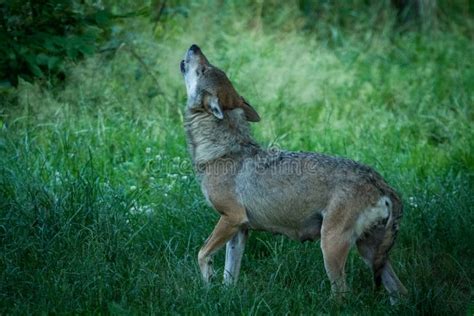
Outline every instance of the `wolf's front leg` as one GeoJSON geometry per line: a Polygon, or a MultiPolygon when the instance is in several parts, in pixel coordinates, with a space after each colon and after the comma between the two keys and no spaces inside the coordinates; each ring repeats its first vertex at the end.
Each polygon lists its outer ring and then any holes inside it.
{"type": "Polygon", "coordinates": [[[227,242],[226,249],[225,267],[224,274],[224,284],[229,285],[237,282],[240,270],[241,265],[241,261],[244,251],[246,241],[248,237],[248,228],[242,228],[234,235],[232,239],[227,242]]]}
{"type": "Polygon", "coordinates": [[[219,220],[212,233],[206,241],[204,245],[200,250],[198,256],[198,261],[202,276],[205,282],[208,283],[213,274],[212,261],[212,257],[214,253],[218,250],[230,239],[239,231],[239,224],[224,216],[222,216],[219,220]]]}

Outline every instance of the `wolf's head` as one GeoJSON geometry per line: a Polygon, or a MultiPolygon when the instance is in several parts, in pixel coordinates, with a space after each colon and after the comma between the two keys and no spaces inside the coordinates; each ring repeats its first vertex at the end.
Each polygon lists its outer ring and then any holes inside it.
{"type": "Polygon", "coordinates": [[[205,111],[213,115],[219,119],[223,119],[225,111],[233,110],[240,107],[243,111],[247,120],[252,122],[256,122],[260,120],[259,115],[247,101],[237,93],[232,84],[224,72],[212,65],[210,63],[197,45],[192,45],[186,52],[184,60],[181,61],[180,68],[185,80],[188,98],[187,105],[188,109],[196,111],[205,111]]]}

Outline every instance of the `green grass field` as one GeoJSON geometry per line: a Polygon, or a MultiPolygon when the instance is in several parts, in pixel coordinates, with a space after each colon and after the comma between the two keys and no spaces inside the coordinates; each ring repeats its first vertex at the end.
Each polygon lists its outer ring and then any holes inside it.
{"type": "Polygon", "coordinates": [[[147,19],[135,18],[120,25],[129,43],[111,55],[101,54],[70,67],[68,79],[62,87],[53,88],[22,82],[16,91],[3,98],[0,113],[0,314],[84,313],[119,314],[163,313],[168,314],[428,314],[473,315],[474,311],[474,62],[473,19],[453,20],[427,31],[399,33],[393,30],[390,16],[384,16],[382,23],[368,14],[351,18],[348,27],[333,25],[331,19],[321,19],[312,27],[307,26],[308,18],[291,5],[265,6],[263,1],[246,5],[220,1],[212,11],[195,4],[187,5],[187,15],[168,15],[155,27],[147,19]],[[198,250],[211,231],[218,217],[206,204],[194,177],[186,150],[182,118],[185,101],[185,90],[178,63],[191,43],[199,44],[212,63],[225,70],[239,91],[258,111],[263,121],[253,125],[254,135],[263,146],[277,146],[292,150],[316,151],[353,158],[376,168],[403,197],[405,212],[397,242],[390,255],[395,269],[410,295],[392,308],[384,291],[373,292],[372,274],[354,250],[345,266],[351,293],[342,305],[330,299],[330,285],[324,270],[319,242],[302,244],[262,232],[252,232],[243,259],[241,278],[235,288],[221,286],[224,257],[223,250],[214,257],[218,276],[209,288],[202,285],[196,260],[198,250]]]}

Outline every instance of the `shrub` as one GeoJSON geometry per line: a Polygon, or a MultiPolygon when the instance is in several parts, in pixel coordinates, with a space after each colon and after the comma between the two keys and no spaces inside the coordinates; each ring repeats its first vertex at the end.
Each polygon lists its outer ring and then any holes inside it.
{"type": "Polygon", "coordinates": [[[17,86],[19,78],[30,81],[36,78],[53,79],[65,79],[64,63],[67,60],[74,61],[95,52],[99,41],[107,37],[112,15],[100,6],[81,1],[71,0],[7,0],[0,5],[0,86],[17,86]]]}

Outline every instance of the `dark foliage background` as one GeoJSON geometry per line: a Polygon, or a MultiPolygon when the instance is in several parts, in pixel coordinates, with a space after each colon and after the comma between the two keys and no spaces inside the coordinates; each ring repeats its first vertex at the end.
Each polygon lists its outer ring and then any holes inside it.
{"type": "Polygon", "coordinates": [[[17,87],[18,77],[31,82],[34,78],[43,79],[64,79],[65,73],[65,62],[72,62],[95,53],[99,44],[109,36],[112,16],[109,11],[99,6],[76,0],[10,0],[0,3],[0,85],[5,86],[12,85],[17,87]]]}

